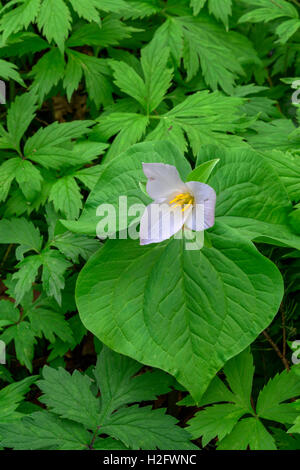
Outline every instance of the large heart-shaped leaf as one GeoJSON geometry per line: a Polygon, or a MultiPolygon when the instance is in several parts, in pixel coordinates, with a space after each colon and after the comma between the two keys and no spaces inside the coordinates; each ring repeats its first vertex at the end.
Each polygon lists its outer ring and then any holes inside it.
{"type": "Polygon", "coordinates": [[[251,149],[239,148],[227,150],[221,149],[215,146],[204,146],[198,156],[198,164],[209,161],[213,158],[220,158],[219,162],[209,181],[210,185],[214,188],[217,194],[216,216],[229,226],[237,228],[241,234],[251,240],[255,240],[278,245],[285,245],[300,249],[300,237],[289,228],[288,216],[292,209],[292,205],[289,199],[287,192],[274,169],[264,157],[251,149]]]}
{"type": "Polygon", "coordinates": [[[184,249],[184,241],[172,239],[164,243],[145,247],[132,240],[110,240],[91,258],[79,275],[77,287],[77,302],[81,318],[85,326],[110,347],[143,363],[160,368],[174,375],[191,393],[197,403],[213,377],[226,361],[244,349],[270,323],[277,311],[283,294],[282,278],[274,264],[260,254],[252,243],[240,236],[237,231],[218,222],[210,232],[213,248],[204,248],[200,251],[189,251],[184,249]]]}

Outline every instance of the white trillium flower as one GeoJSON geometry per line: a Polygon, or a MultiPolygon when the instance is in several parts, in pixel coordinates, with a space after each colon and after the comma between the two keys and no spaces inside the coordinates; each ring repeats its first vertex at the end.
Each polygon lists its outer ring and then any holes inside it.
{"type": "Polygon", "coordinates": [[[206,184],[195,181],[183,182],[180,177],[176,167],[168,164],[158,163],[143,163],[143,171],[148,180],[146,187],[146,191],[154,201],[146,207],[140,222],[140,244],[144,245],[152,243],[157,243],[166,240],[178,232],[184,227],[190,230],[197,231],[202,231],[211,227],[214,225],[214,219],[216,198],[216,194],[213,188],[206,184]]]}

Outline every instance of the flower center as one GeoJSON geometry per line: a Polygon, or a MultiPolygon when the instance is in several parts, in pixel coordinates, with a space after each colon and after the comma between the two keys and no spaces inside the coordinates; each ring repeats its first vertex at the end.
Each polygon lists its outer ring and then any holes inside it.
{"type": "Polygon", "coordinates": [[[182,212],[183,212],[189,207],[194,204],[194,197],[189,193],[179,193],[174,199],[169,202],[169,204],[173,206],[173,208],[178,207],[176,206],[181,206],[182,210],[181,208],[182,212]]]}

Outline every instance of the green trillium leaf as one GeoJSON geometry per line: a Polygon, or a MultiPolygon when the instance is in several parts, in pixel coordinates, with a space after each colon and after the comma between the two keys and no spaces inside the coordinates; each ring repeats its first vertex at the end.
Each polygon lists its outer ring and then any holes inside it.
{"type": "Polygon", "coordinates": [[[241,236],[238,231],[218,222],[209,232],[212,247],[189,251],[184,248],[184,241],[172,239],[160,244],[143,247],[133,240],[109,240],[97,253],[92,256],[79,275],[76,292],[77,303],[81,319],[86,327],[113,350],[129,356],[145,364],[160,368],[170,373],[189,390],[196,402],[198,402],[216,373],[229,359],[245,349],[272,320],[278,310],[283,294],[283,284],[281,276],[275,265],[257,251],[253,244],[241,236]]]}
{"type": "Polygon", "coordinates": [[[226,151],[215,146],[204,146],[199,153],[197,163],[209,162],[214,157],[218,157],[220,160],[210,178],[209,183],[217,192],[216,218],[230,226],[238,229],[241,234],[248,239],[283,246],[289,246],[300,249],[300,237],[289,227],[289,215],[292,210],[292,206],[287,193],[277,174],[267,160],[260,154],[250,149],[244,148],[234,148],[226,151]]]}
{"type": "Polygon", "coordinates": [[[187,177],[187,181],[198,181],[206,184],[213,170],[218,163],[220,159],[213,159],[213,160],[205,162],[196,167],[187,177]]]}
{"type": "Polygon", "coordinates": [[[296,209],[292,211],[289,217],[289,222],[291,227],[296,234],[300,235],[300,204],[296,204],[298,205],[293,208],[296,209]]]}

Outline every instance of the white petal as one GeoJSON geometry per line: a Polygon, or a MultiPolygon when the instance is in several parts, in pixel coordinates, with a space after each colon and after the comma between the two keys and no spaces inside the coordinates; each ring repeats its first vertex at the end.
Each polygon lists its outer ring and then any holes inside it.
{"type": "Polygon", "coordinates": [[[157,243],[165,240],[171,237],[181,229],[189,215],[191,211],[187,210],[183,212],[181,207],[179,205],[175,208],[166,203],[159,204],[154,202],[146,207],[140,222],[140,244],[144,245],[152,243],[157,243]]]}
{"type": "Polygon", "coordinates": [[[145,175],[148,179],[146,187],[147,192],[152,199],[157,202],[162,202],[170,198],[174,195],[181,193],[187,192],[186,185],[183,183],[175,166],[167,164],[159,163],[143,163],[143,170],[145,175]]]}
{"type": "Polygon", "coordinates": [[[192,181],[185,184],[192,193],[195,201],[193,209],[189,217],[186,221],[185,224],[189,229],[197,231],[207,229],[213,226],[215,222],[215,214],[216,194],[213,188],[206,184],[192,181]]]}

